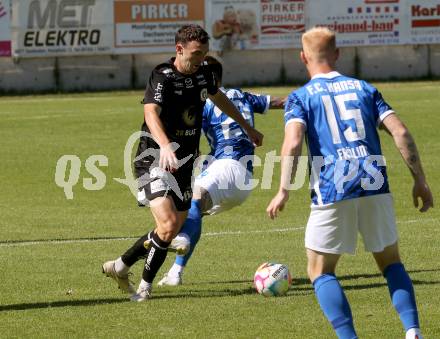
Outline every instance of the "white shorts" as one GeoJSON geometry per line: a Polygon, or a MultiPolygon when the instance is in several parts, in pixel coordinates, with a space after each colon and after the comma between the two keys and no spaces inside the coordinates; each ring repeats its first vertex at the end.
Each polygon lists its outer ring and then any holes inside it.
{"type": "Polygon", "coordinates": [[[397,241],[397,233],[392,195],[388,193],[345,200],[321,206],[312,205],[309,219],[307,225],[305,236],[305,244],[306,248],[325,253],[339,254],[346,253],[354,254],[357,243],[357,233],[359,232],[363,239],[365,250],[369,252],[381,252],[384,248],[393,244],[397,241]]]}
{"type": "Polygon", "coordinates": [[[206,213],[213,215],[230,209],[243,203],[249,195],[252,190],[246,186],[252,177],[252,175],[239,161],[231,159],[219,159],[216,160],[198,176],[196,177],[194,185],[201,187],[209,192],[213,205],[206,213]]]}

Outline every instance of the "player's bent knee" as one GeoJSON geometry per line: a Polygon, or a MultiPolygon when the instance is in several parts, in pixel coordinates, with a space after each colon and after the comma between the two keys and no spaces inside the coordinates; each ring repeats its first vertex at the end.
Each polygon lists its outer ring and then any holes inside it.
{"type": "Polygon", "coordinates": [[[161,240],[166,241],[166,242],[170,241],[176,236],[180,229],[180,225],[178,219],[179,218],[170,218],[168,219],[163,221],[159,223],[157,229],[157,233],[161,240]]]}
{"type": "Polygon", "coordinates": [[[159,228],[158,227],[157,233],[160,239],[165,242],[171,242],[174,237],[176,236],[177,232],[178,231],[168,230],[162,230],[159,228]]]}

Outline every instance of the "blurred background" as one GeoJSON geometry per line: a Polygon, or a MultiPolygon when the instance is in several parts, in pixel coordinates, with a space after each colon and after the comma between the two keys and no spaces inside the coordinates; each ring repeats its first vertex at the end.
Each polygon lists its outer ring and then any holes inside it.
{"type": "Polygon", "coordinates": [[[210,33],[212,54],[219,56],[225,65],[224,84],[234,86],[303,83],[307,75],[299,60],[300,36],[307,28],[317,25],[328,26],[338,32],[338,45],[343,49],[338,67],[342,73],[371,80],[422,79],[440,77],[440,1],[436,0],[237,0],[39,0],[0,0],[0,93],[17,92],[21,93],[42,92],[130,89],[143,88],[153,66],[174,55],[174,34],[181,25],[191,23],[201,24],[210,33]]]}

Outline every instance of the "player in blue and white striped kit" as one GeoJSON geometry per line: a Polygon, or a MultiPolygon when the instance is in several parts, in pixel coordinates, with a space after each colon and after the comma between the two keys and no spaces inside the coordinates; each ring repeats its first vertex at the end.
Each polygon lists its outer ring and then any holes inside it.
{"type": "MultiPolygon", "coordinates": [[[[164,285],[173,286],[181,284],[183,271],[201,235],[202,215],[213,215],[230,209],[243,203],[251,192],[248,184],[253,172],[252,163],[255,148],[252,142],[237,122],[230,118],[214,105],[213,101],[207,100],[203,113],[202,127],[211,149],[210,155],[212,161],[208,166],[195,180],[191,207],[187,218],[179,234],[171,243],[170,248],[184,245],[188,235],[190,240],[190,250],[185,256],[177,255],[174,265],[158,284],[160,286],[164,285]]],[[[234,104],[249,124],[254,127],[254,113],[265,114],[269,108],[282,108],[286,99],[254,94],[235,89],[220,88],[234,104]]],[[[218,85],[221,86],[222,72],[222,66],[214,57],[206,57],[206,60],[217,77],[218,85]]]]}
{"type": "Polygon", "coordinates": [[[314,287],[316,296],[323,312],[332,325],[339,338],[357,338],[349,304],[335,274],[336,265],[342,253],[355,253],[358,231],[362,236],[365,249],[373,254],[379,268],[386,279],[393,304],[405,329],[407,339],[421,338],[415,297],[412,283],[399,257],[396,225],[392,197],[389,190],[385,164],[382,154],[377,128],[383,128],[391,135],[414,179],[413,197],[416,208],[420,197],[423,203],[421,213],[433,206],[432,194],[427,184],[414,140],[405,126],[375,88],[364,81],[344,76],[335,71],[335,65],[339,52],[336,48],[335,34],[325,27],[309,29],[302,37],[303,50],[300,57],[306,66],[311,78],[307,84],[289,95],[285,108],[285,136],[280,156],[293,156],[295,160],[289,163],[288,158],[282,159],[280,189],[266,210],[272,219],[282,210],[289,197],[288,189],[291,180],[290,173],[294,177],[304,138],[306,137],[309,155],[312,206],[306,230],[305,241],[308,259],[308,273],[314,287]]]}

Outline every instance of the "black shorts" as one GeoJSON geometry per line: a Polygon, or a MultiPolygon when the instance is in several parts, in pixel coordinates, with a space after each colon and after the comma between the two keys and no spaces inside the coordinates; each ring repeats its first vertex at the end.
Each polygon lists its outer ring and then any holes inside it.
{"type": "Polygon", "coordinates": [[[152,167],[151,163],[146,163],[144,162],[141,167],[135,164],[135,173],[138,180],[138,206],[147,206],[151,200],[160,197],[171,197],[178,211],[185,211],[190,209],[192,196],[192,180],[193,164],[186,163],[185,165],[172,174],[158,167],[152,167]]]}

